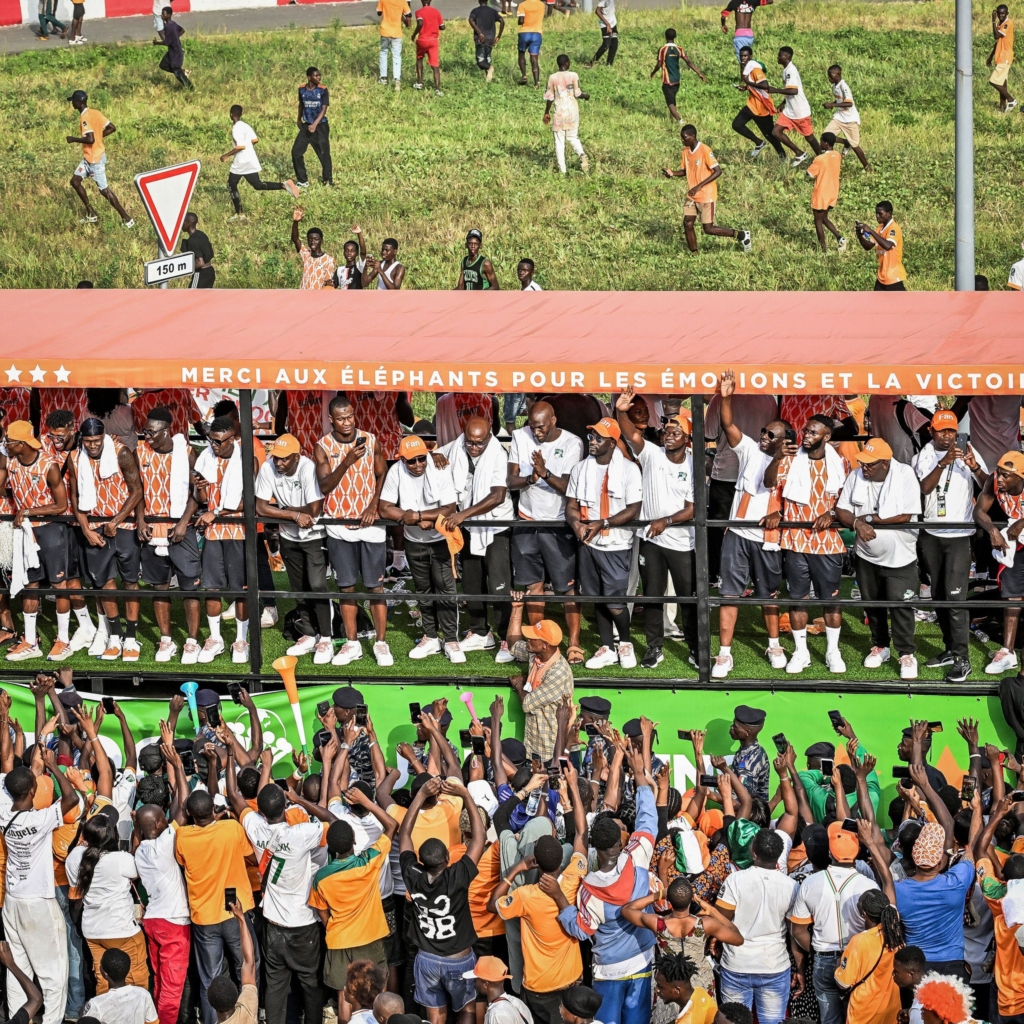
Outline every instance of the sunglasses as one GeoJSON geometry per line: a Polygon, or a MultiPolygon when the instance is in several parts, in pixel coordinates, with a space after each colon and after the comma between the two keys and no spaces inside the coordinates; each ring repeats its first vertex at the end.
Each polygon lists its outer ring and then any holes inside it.
{"type": "Polygon", "coordinates": [[[427,455],[422,455],[412,458],[405,458],[406,463],[410,465],[417,464],[426,463],[427,459],[427,455]]]}
{"type": "Polygon", "coordinates": [[[775,433],[764,427],[762,427],[760,432],[762,436],[767,436],[769,440],[773,440],[778,439],[786,435],[779,435],[775,433]]]}

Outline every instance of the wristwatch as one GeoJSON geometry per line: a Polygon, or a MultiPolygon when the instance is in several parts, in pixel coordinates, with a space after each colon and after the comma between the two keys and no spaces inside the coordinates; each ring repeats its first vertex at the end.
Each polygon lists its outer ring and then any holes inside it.
{"type": "Polygon", "coordinates": [[[868,514],[863,516],[863,520],[869,524],[872,524],[874,521],[874,517],[872,514],[868,514]]]}
{"type": "Polygon", "coordinates": [[[602,519],[601,526],[602,530],[609,530],[609,519],[602,519]]]}

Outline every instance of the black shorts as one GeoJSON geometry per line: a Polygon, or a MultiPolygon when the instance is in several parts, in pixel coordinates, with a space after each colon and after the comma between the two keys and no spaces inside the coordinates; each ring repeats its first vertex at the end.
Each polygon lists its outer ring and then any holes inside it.
{"type": "Polygon", "coordinates": [[[784,554],[784,568],[790,596],[795,599],[803,599],[809,596],[811,584],[813,583],[817,601],[826,602],[829,597],[838,597],[842,572],[843,555],[837,554],[808,554],[787,550],[784,554]]]}
{"type": "MultiPolygon", "coordinates": [[[[384,939],[387,956],[388,967],[397,967],[405,964],[404,940],[399,927],[399,921],[396,906],[398,899],[405,903],[405,896],[397,896],[393,894],[382,898],[382,905],[390,933],[384,939]]],[[[389,871],[391,866],[386,864],[383,870],[389,871]]]]}
{"type": "MultiPolygon", "coordinates": [[[[628,588],[632,558],[632,549],[608,551],[594,548],[589,545],[581,545],[579,549],[579,594],[586,596],[626,596],[628,588]]],[[[616,609],[626,606],[624,601],[622,604],[606,604],[607,609],[616,609]]]]}
{"type": "Polygon", "coordinates": [[[999,566],[997,577],[1001,596],[1008,599],[1019,599],[1024,598],[1024,546],[1018,545],[1015,553],[1013,565],[1009,567],[999,566]]]}
{"type": "Polygon", "coordinates": [[[223,589],[239,591],[245,588],[246,572],[244,540],[205,540],[202,551],[202,584],[205,589],[223,589]]]}
{"type": "Polygon", "coordinates": [[[511,559],[516,587],[524,587],[550,580],[556,594],[565,594],[575,586],[577,540],[568,528],[563,530],[525,526],[513,528],[511,542],[511,559]]]}
{"type": "Polygon", "coordinates": [[[169,584],[173,574],[177,577],[179,588],[183,591],[194,591],[200,586],[202,575],[202,567],[196,531],[190,526],[181,542],[174,544],[168,543],[168,555],[161,555],[153,544],[149,543],[142,546],[141,559],[142,580],[150,585],[163,586],[169,584]]]}
{"type": "Polygon", "coordinates": [[[68,557],[70,533],[65,523],[48,523],[33,527],[33,531],[38,550],[39,567],[28,568],[26,572],[27,580],[33,583],[46,583],[52,586],[65,583],[69,579],[68,568],[68,557]]]}
{"type": "Polygon", "coordinates": [[[327,536],[328,557],[332,568],[336,575],[338,588],[355,587],[361,577],[365,587],[371,589],[381,587],[386,570],[386,540],[378,543],[362,541],[349,541],[327,536]]]}
{"type": "Polygon", "coordinates": [[[876,291],[906,291],[905,283],[902,281],[898,281],[891,284],[885,284],[876,278],[874,289],[876,291]]]}
{"type": "Polygon", "coordinates": [[[81,579],[85,571],[83,549],[86,543],[79,525],[69,525],[67,532],[67,565],[68,579],[81,579]]]}
{"type": "Polygon", "coordinates": [[[671,106],[675,105],[677,95],[680,85],[679,83],[669,84],[671,83],[662,83],[662,89],[667,105],[671,106]]]}
{"type": "Polygon", "coordinates": [[[76,20],[84,18],[85,10],[84,3],[73,3],[73,19],[76,20]]]}
{"type": "Polygon", "coordinates": [[[740,597],[744,595],[748,581],[753,580],[755,596],[762,599],[777,597],[782,578],[782,552],[765,550],[762,544],[737,535],[733,530],[728,530],[724,537],[721,554],[721,579],[720,594],[724,597],[740,597]]]}
{"type": "Polygon", "coordinates": [[[114,538],[104,537],[106,544],[102,547],[87,546],[83,548],[84,566],[86,571],[96,587],[102,587],[110,581],[118,577],[126,584],[137,584],[139,580],[141,551],[136,529],[116,529],[114,538]]]}

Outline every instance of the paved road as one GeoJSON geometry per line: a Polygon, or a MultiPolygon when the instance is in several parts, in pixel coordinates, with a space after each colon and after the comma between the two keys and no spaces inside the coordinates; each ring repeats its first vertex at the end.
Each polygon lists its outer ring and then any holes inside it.
{"type": "MultiPolygon", "coordinates": [[[[219,33],[265,31],[282,28],[317,28],[330,26],[336,22],[346,26],[377,24],[376,0],[351,0],[340,3],[293,4],[271,8],[183,13],[175,18],[194,36],[197,31],[207,35],[219,33]]],[[[107,44],[128,41],[147,41],[153,38],[152,16],[148,15],[86,21],[84,28],[89,43],[107,44]]],[[[13,54],[28,50],[50,49],[63,45],[54,35],[49,42],[39,41],[35,35],[36,24],[32,23],[0,28],[0,54],[13,54]]],[[[462,18],[472,5],[471,0],[438,0],[436,4],[446,18],[462,18]]],[[[680,6],[680,0],[630,0],[619,7],[639,9],[675,8],[680,6]]],[[[720,0],[686,0],[690,5],[714,6],[720,0]]]]}

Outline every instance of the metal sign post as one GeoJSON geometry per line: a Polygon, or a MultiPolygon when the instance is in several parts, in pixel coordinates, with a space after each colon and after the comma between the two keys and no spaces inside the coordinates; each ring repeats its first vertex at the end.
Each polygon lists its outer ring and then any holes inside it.
{"type": "Polygon", "coordinates": [[[972,15],[971,0],[956,0],[955,137],[955,290],[960,291],[975,291],[974,165],[972,15]]]}

